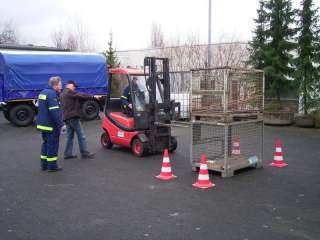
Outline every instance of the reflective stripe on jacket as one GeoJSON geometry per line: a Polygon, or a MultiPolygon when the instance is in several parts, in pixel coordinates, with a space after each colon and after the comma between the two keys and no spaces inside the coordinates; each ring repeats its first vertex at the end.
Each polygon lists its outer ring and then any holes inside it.
{"type": "Polygon", "coordinates": [[[51,132],[55,128],[59,128],[63,126],[62,115],[58,95],[56,91],[50,88],[47,88],[40,92],[40,93],[38,97],[38,104],[37,125],[37,129],[41,131],[51,132]]]}
{"type": "Polygon", "coordinates": [[[127,86],[124,90],[122,95],[121,98],[122,105],[126,106],[127,105],[131,103],[132,103],[131,98],[130,90],[130,86],[127,86]]]}

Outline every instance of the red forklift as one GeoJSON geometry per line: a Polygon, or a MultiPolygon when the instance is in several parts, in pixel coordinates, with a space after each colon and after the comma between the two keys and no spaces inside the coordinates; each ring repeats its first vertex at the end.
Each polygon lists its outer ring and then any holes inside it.
{"type": "Polygon", "coordinates": [[[134,155],[141,157],[147,154],[154,154],[162,152],[167,149],[171,152],[175,151],[178,145],[176,137],[171,135],[171,121],[178,119],[180,112],[180,104],[170,99],[169,62],[167,58],[145,57],[143,70],[116,68],[109,71],[110,75],[108,87],[108,93],[105,105],[102,127],[104,131],[101,136],[101,144],[104,148],[111,149],[113,145],[116,145],[132,149],[134,155]],[[121,99],[123,89],[128,86],[130,90],[131,114],[125,113],[121,99]]]}

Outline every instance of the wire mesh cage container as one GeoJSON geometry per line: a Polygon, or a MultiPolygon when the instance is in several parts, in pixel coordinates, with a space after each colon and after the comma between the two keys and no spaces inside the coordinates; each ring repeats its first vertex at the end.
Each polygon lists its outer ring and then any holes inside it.
{"type": "Polygon", "coordinates": [[[219,117],[224,122],[233,121],[236,117],[240,118],[242,116],[250,117],[255,119],[262,115],[264,104],[264,72],[260,70],[226,67],[214,67],[216,68],[200,69],[191,70],[191,86],[190,109],[191,114],[194,119],[215,118],[219,117]]]}
{"type": "Polygon", "coordinates": [[[193,121],[191,125],[191,146],[190,159],[192,168],[195,172],[200,165],[201,154],[206,154],[208,169],[221,172],[222,177],[229,177],[233,176],[235,171],[241,169],[249,167],[259,168],[262,167],[263,151],[263,120],[248,120],[229,123],[217,123],[205,121],[193,121]]]}

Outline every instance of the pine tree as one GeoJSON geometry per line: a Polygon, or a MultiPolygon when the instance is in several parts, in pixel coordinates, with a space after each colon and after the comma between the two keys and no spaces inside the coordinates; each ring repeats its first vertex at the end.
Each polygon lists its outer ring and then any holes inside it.
{"type": "Polygon", "coordinates": [[[299,93],[301,97],[302,109],[304,114],[308,114],[311,109],[316,107],[320,108],[320,73],[319,75],[320,67],[320,32],[319,21],[318,8],[314,8],[313,0],[302,0],[301,4],[302,8],[298,13],[299,17],[299,24],[298,31],[299,29],[298,40],[298,47],[297,51],[298,55],[296,59],[296,65],[297,69],[295,78],[298,85],[299,93]]]}
{"type": "Polygon", "coordinates": [[[295,13],[292,9],[292,5],[291,0],[269,0],[266,4],[267,14],[269,18],[269,26],[266,32],[267,41],[265,54],[265,58],[266,88],[268,94],[276,97],[279,102],[280,100],[281,93],[285,92],[290,86],[290,79],[292,78],[294,70],[292,66],[293,62],[293,56],[292,51],[296,46],[293,40],[296,31],[293,27],[295,20],[295,13]]]}
{"type": "Polygon", "coordinates": [[[265,8],[266,2],[265,0],[260,0],[259,3],[259,9],[257,10],[257,14],[258,16],[254,21],[256,25],[256,29],[253,31],[254,35],[253,39],[249,44],[249,49],[250,55],[249,59],[247,63],[257,69],[264,69],[265,65],[265,61],[266,39],[266,27],[268,24],[268,18],[267,13],[265,8]]]}
{"type": "Polygon", "coordinates": [[[112,31],[109,35],[108,48],[103,54],[106,56],[108,68],[112,68],[119,67],[120,63],[116,54],[116,52],[114,48],[113,47],[113,40],[112,31]]]}

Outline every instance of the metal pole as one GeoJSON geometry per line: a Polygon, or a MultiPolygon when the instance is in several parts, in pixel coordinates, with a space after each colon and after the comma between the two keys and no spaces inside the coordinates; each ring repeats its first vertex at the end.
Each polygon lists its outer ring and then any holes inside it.
{"type": "Polygon", "coordinates": [[[211,14],[212,4],[212,0],[209,0],[209,9],[208,24],[208,60],[207,58],[208,62],[208,65],[210,68],[211,64],[211,14]]]}
{"type": "Polygon", "coordinates": [[[191,122],[190,129],[190,162],[192,167],[194,167],[193,162],[194,164],[193,157],[193,131],[194,123],[191,122]]]}
{"type": "Polygon", "coordinates": [[[224,83],[223,92],[223,113],[225,114],[227,113],[229,109],[228,108],[228,100],[227,96],[228,86],[228,80],[227,78],[229,74],[229,70],[225,69],[224,71],[223,69],[223,79],[224,83]]]}
{"type": "Polygon", "coordinates": [[[229,163],[229,158],[228,154],[229,150],[229,137],[228,132],[229,126],[228,124],[224,126],[224,169],[222,177],[229,177],[229,171],[228,173],[229,163]]]}

